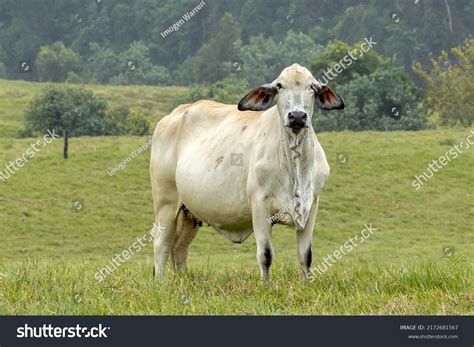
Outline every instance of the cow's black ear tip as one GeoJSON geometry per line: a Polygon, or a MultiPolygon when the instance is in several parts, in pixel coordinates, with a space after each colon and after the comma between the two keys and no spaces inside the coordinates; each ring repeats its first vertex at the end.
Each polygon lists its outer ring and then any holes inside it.
{"type": "Polygon", "coordinates": [[[250,109],[246,107],[244,102],[239,102],[238,106],[237,107],[239,111],[246,111],[250,109]]]}
{"type": "Polygon", "coordinates": [[[342,98],[339,97],[340,103],[335,107],[332,109],[341,110],[345,108],[345,104],[342,98]]]}

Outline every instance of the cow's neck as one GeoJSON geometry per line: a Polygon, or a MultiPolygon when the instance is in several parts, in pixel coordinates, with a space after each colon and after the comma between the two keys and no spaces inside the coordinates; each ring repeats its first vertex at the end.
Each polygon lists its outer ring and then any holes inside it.
{"type": "MultiPolygon", "coordinates": [[[[288,212],[292,217],[298,229],[302,229],[306,223],[309,215],[309,210],[314,199],[313,192],[313,181],[312,183],[314,160],[314,131],[312,127],[304,128],[297,134],[292,133],[291,131],[280,124],[280,139],[279,143],[281,152],[284,153],[282,161],[283,174],[287,175],[288,187],[291,197],[288,202],[288,212]]],[[[280,123],[281,119],[278,117],[280,123]]]]}

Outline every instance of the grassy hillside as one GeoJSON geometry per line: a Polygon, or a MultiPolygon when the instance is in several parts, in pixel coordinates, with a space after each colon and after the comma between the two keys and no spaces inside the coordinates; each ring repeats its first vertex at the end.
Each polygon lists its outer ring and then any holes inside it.
{"type": "MultiPolygon", "coordinates": [[[[113,106],[117,106],[121,105],[129,107],[133,111],[137,111],[148,118],[152,123],[168,113],[175,97],[183,95],[187,89],[183,87],[164,87],[142,86],[115,86],[87,85],[86,87],[94,92],[95,95],[106,101],[113,106]]],[[[0,137],[11,137],[15,136],[16,132],[22,128],[23,124],[24,111],[30,100],[47,85],[43,83],[36,83],[20,81],[0,80],[0,119],[1,123],[0,132],[0,137]]]]}
{"type": "MultiPolygon", "coordinates": [[[[427,131],[415,133],[401,132],[322,133],[318,136],[326,152],[332,172],[321,199],[313,247],[314,266],[369,223],[379,230],[312,283],[304,282],[299,273],[296,257],[295,231],[281,225],[274,228],[274,281],[267,287],[258,282],[254,240],[251,236],[243,245],[233,245],[210,228],[203,227],[191,247],[189,261],[191,273],[187,276],[170,276],[164,283],[151,279],[152,249],[150,245],[132,258],[101,285],[94,278],[95,269],[109,264],[111,257],[129,247],[136,239],[149,231],[154,220],[148,172],[148,152],[141,154],[122,171],[111,177],[108,172],[149,139],[136,137],[84,137],[70,139],[70,159],[63,161],[61,138],[45,147],[6,182],[0,182],[0,314],[149,314],[199,313],[332,314],[472,314],[474,310],[474,289],[472,283],[472,265],[474,250],[472,187],[472,167],[474,163],[474,148],[470,148],[436,174],[419,192],[410,185],[414,176],[426,170],[427,163],[443,154],[469,134],[469,129],[427,131]],[[455,250],[449,257],[441,250],[447,246],[455,250]]],[[[34,139],[14,139],[14,134],[21,126],[23,112],[27,103],[43,86],[35,83],[0,81],[0,171],[8,161],[20,157],[34,139]]],[[[107,100],[141,109],[155,119],[166,113],[174,95],[186,92],[181,88],[91,86],[93,90],[107,100]]]]}

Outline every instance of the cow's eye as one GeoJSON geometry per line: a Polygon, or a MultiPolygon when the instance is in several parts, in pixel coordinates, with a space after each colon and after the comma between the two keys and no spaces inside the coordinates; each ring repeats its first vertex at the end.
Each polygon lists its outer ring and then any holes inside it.
{"type": "Polygon", "coordinates": [[[283,89],[283,87],[281,83],[277,83],[277,85],[276,85],[278,89],[283,89]]]}

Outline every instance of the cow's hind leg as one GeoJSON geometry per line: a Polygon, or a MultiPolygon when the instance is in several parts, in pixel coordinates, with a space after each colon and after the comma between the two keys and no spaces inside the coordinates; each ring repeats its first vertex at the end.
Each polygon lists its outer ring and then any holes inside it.
{"type": "Polygon", "coordinates": [[[183,205],[178,216],[177,223],[176,233],[174,245],[172,250],[173,262],[174,266],[177,271],[181,271],[186,269],[186,262],[188,254],[189,247],[196,235],[202,223],[201,221],[197,220],[185,206],[183,205]]]}
{"type": "Polygon", "coordinates": [[[160,277],[164,275],[168,258],[175,239],[176,227],[176,219],[178,208],[178,202],[162,201],[155,201],[155,223],[153,233],[154,263],[154,272],[155,276],[160,277]]]}

